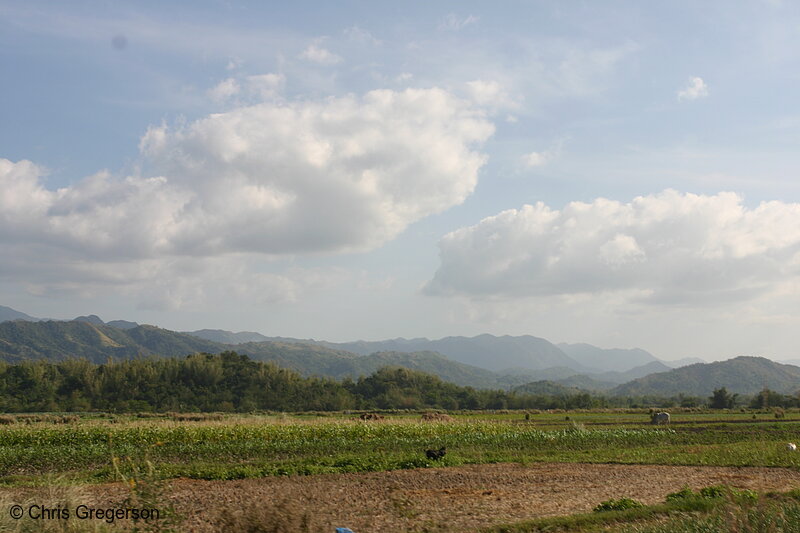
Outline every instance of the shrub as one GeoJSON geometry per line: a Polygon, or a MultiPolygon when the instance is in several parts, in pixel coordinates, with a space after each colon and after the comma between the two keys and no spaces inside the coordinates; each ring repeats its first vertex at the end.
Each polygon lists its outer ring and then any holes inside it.
{"type": "Polygon", "coordinates": [[[644,507],[644,504],[631,498],[624,497],[616,500],[613,499],[602,502],[592,510],[595,512],[619,511],[624,510],[644,507]]]}
{"type": "Polygon", "coordinates": [[[746,489],[738,489],[724,485],[715,485],[700,489],[697,493],[687,486],[675,493],[668,494],[666,498],[666,502],[676,502],[694,499],[703,499],[707,500],[728,497],[732,500],[739,503],[756,502],[758,499],[758,494],[752,490],[746,489]]]}
{"type": "Polygon", "coordinates": [[[724,497],[729,490],[726,486],[722,485],[714,485],[716,486],[711,486],[700,489],[700,496],[706,498],[719,498],[724,497]]]}
{"type": "Polygon", "coordinates": [[[674,502],[689,499],[698,496],[692,489],[686,486],[680,490],[680,491],[668,494],[666,497],[666,502],[674,502]]]}

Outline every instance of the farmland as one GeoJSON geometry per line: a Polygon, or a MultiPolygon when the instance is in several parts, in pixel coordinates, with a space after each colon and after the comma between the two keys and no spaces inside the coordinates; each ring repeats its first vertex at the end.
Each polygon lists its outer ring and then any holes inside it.
{"type": "MultiPolygon", "coordinates": [[[[289,482],[309,487],[345,479],[337,490],[395,480],[437,477],[440,481],[449,476],[463,481],[421,487],[400,498],[384,493],[396,515],[425,513],[416,509],[416,496],[433,493],[455,505],[472,501],[470,494],[527,494],[531,469],[548,469],[546,480],[584,470],[611,468],[621,486],[612,487],[616,496],[644,494],[635,483],[659,475],[659,479],[647,482],[660,488],[644,503],[651,503],[694,479],[764,490],[787,490],[800,486],[800,455],[786,451],[786,443],[800,441],[800,413],[788,412],[780,419],[770,412],[675,410],[671,427],[650,426],[648,411],[631,409],[614,411],[552,412],[452,412],[450,421],[422,422],[417,412],[385,412],[382,420],[362,422],[355,413],[216,415],[89,415],[81,416],[31,415],[7,416],[0,433],[0,482],[6,486],[5,493],[36,493],[38,487],[66,486],[89,491],[94,499],[123,498],[120,486],[107,484],[121,479],[173,483],[165,494],[183,495],[183,507],[202,500],[204,483],[222,483],[209,494],[225,493],[234,484],[265,486],[289,482]],[[425,449],[446,447],[447,453],[440,461],[426,458],[425,449]],[[484,479],[484,486],[465,490],[464,471],[470,478],[484,479]],[[459,487],[468,492],[459,498],[459,487]]],[[[491,505],[492,498],[478,497],[483,515],[495,507],[498,515],[474,521],[485,526],[545,514],[571,513],[598,504],[606,494],[602,491],[588,492],[585,486],[580,505],[548,505],[531,502],[529,512],[511,512],[508,503],[516,499],[505,496],[491,505]]],[[[555,499],[567,498],[568,486],[549,485],[555,499]]]]}

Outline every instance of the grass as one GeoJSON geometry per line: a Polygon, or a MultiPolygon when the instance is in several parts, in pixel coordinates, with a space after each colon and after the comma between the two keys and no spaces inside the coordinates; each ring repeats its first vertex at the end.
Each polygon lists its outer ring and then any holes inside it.
{"type": "Polygon", "coordinates": [[[77,482],[98,482],[115,478],[111,456],[141,458],[144,449],[164,476],[206,479],[235,479],[277,475],[358,472],[502,462],[539,462],[543,461],[640,464],[800,467],[800,454],[787,453],[785,443],[796,438],[800,419],[782,421],[754,420],[749,413],[688,413],[674,416],[680,423],[667,428],[648,425],[644,413],[617,413],[619,423],[612,425],[614,413],[571,413],[568,420],[561,413],[531,416],[547,419],[524,424],[521,413],[499,415],[495,420],[485,415],[461,415],[452,423],[421,423],[418,415],[394,415],[384,421],[364,423],[339,416],[233,416],[164,417],[90,418],[60,425],[46,422],[6,425],[0,433],[0,483],[28,484],[43,474],[60,474],[77,482]],[[449,452],[440,462],[426,459],[424,449],[445,446],[449,452]]]}
{"type": "MultiPolygon", "coordinates": [[[[48,486],[57,491],[54,501],[75,501],[80,497],[78,484],[122,479],[132,483],[131,497],[158,502],[159,479],[180,477],[223,480],[285,475],[360,472],[502,462],[568,462],[729,466],[800,467],[800,453],[787,452],[785,442],[796,441],[800,423],[798,412],[786,412],[786,419],[776,420],[771,413],[735,412],[688,412],[672,414],[676,423],[667,428],[648,425],[647,411],[535,413],[526,422],[524,412],[478,413],[454,413],[456,421],[445,423],[422,423],[418,413],[388,412],[384,421],[367,423],[353,420],[353,414],[175,415],[124,416],[120,415],[19,415],[0,429],[0,483],[12,486],[48,486]],[[440,461],[427,460],[424,450],[445,446],[448,454],[440,461]]],[[[624,531],[628,533],[650,533],[718,531],[767,531],[800,533],[800,493],[758,498],[719,487],[707,489],[705,493],[679,492],[662,504],[628,508],[618,501],[600,503],[610,511],[544,519],[494,527],[490,532],[587,531],[624,531]]],[[[232,510],[219,516],[221,530],[261,531],[259,524],[274,521],[286,524],[287,531],[317,531],[311,514],[286,504],[232,510]]],[[[38,531],[35,525],[21,521],[7,524],[0,519],[0,531],[38,531]]],[[[49,531],[83,531],[76,522],[48,521],[49,531]]],[[[104,524],[94,524],[92,531],[106,531],[104,524]]]]}
{"type": "Polygon", "coordinates": [[[643,505],[629,498],[604,502],[595,507],[595,512],[547,518],[497,526],[486,529],[484,533],[531,533],[560,532],[585,533],[599,531],[611,531],[625,533],[735,533],[741,532],[800,533],[800,504],[797,493],[777,494],[760,498],[756,493],[720,485],[704,488],[696,492],[687,488],[667,496],[665,503],[650,505],[643,505]]]}
{"type": "Polygon", "coordinates": [[[778,500],[764,500],[752,505],[741,505],[734,503],[726,503],[705,514],[675,517],[658,523],[629,524],[614,530],[623,533],[706,533],[710,532],[751,533],[800,533],[800,503],[794,500],[782,498],[778,500]]]}
{"type": "Polygon", "coordinates": [[[173,476],[225,479],[271,475],[371,471],[444,465],[535,460],[537,455],[561,451],[567,453],[598,448],[601,443],[614,443],[621,446],[659,442],[673,435],[668,431],[649,429],[611,429],[599,431],[545,430],[494,422],[470,422],[446,424],[360,423],[335,421],[312,424],[215,425],[130,426],[11,427],[0,433],[0,475],[14,476],[78,470],[97,480],[110,477],[109,456],[136,457],[145,448],[159,468],[173,476]],[[445,446],[450,450],[441,461],[428,460],[424,455],[424,449],[445,446]]]}
{"type": "Polygon", "coordinates": [[[86,497],[82,488],[63,483],[58,479],[51,479],[48,484],[49,490],[44,497],[40,495],[30,498],[21,498],[0,497],[0,508],[3,512],[0,516],[0,531],[7,533],[102,533],[114,531],[113,525],[95,521],[79,521],[68,515],[60,515],[61,519],[33,519],[24,515],[22,519],[14,519],[9,515],[13,504],[21,505],[24,510],[36,505],[49,509],[61,509],[72,510],[85,501],[86,497]]]}

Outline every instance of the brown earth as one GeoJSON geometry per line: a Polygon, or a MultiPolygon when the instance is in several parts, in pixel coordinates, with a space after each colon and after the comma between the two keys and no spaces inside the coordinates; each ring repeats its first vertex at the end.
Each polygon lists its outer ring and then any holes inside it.
{"type": "MultiPolygon", "coordinates": [[[[186,519],[180,530],[200,533],[244,529],[241,523],[265,516],[296,524],[284,530],[291,531],[304,518],[313,525],[309,530],[333,533],[335,527],[348,527],[357,533],[416,531],[469,532],[491,525],[547,516],[588,512],[600,502],[611,498],[632,497],[648,504],[662,502],[667,494],[687,485],[695,489],[716,484],[723,484],[760,491],[784,491],[800,487],[800,471],[778,468],[691,467],[671,466],[557,463],[542,463],[533,465],[503,464],[409,470],[360,474],[342,474],[226,481],[172,480],[167,487],[168,498],[186,519]]],[[[120,501],[126,496],[123,486],[117,484],[90,487],[87,496],[101,506],[120,501]]]]}

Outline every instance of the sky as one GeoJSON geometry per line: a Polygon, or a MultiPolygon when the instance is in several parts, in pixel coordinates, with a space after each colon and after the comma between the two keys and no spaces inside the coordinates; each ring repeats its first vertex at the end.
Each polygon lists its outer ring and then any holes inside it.
{"type": "Polygon", "coordinates": [[[800,312],[800,3],[776,1],[640,2],[245,2],[228,1],[152,2],[0,0],[0,304],[40,317],[69,318],[90,313],[178,330],[214,328],[335,341],[490,334],[533,335],[555,342],[585,342],[604,347],[640,347],[666,360],[690,356],[716,361],[745,354],[796,359],[800,312]]]}

